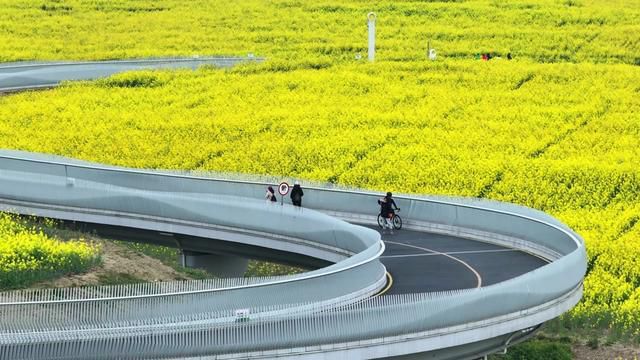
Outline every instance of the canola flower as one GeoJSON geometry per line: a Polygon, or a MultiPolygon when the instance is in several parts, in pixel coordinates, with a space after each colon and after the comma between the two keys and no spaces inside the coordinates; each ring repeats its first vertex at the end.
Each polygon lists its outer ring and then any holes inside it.
{"type": "Polygon", "coordinates": [[[3,212],[0,216],[0,289],[8,289],[22,287],[38,281],[44,280],[68,273],[79,273],[85,271],[99,261],[98,250],[95,246],[81,241],[74,241],[64,242],[50,237],[37,228],[28,226],[24,221],[3,212]]]}
{"type": "Polygon", "coordinates": [[[0,0],[0,61],[39,59],[110,59],[202,54],[243,55],[250,53],[269,58],[267,62],[222,71],[204,67],[197,71],[146,71],[123,74],[94,82],[67,85],[52,91],[0,97],[0,146],[69,156],[132,167],[224,171],[297,177],[387,191],[477,196],[517,203],[547,211],[577,230],[586,239],[590,265],[583,300],[566,319],[587,326],[608,327],[640,337],[640,275],[637,262],[640,237],[640,67],[640,9],[634,1],[580,0],[425,2],[370,1],[250,0],[237,2],[164,0],[58,1],[0,0]],[[364,15],[370,11],[378,13],[378,62],[371,64],[355,60],[356,53],[366,54],[364,15]],[[424,61],[428,38],[439,53],[437,62],[424,61]],[[473,60],[475,53],[492,52],[503,58],[486,62],[473,60]],[[510,52],[515,56],[513,62],[503,59],[510,52]]]}

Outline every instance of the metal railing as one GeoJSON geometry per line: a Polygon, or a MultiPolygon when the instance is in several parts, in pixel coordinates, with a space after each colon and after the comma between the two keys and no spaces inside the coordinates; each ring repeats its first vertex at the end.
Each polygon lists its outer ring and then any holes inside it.
{"type": "MultiPolygon", "coordinates": [[[[455,326],[457,332],[490,325],[485,314],[487,303],[501,300],[488,287],[472,291],[459,291],[455,292],[378,297],[350,306],[309,312],[286,317],[254,318],[250,316],[242,321],[217,325],[208,320],[164,324],[160,327],[141,327],[131,326],[118,329],[95,329],[89,332],[46,332],[15,334],[10,338],[0,335],[0,354],[12,359],[51,358],[85,359],[90,358],[163,358],[173,356],[185,357],[204,354],[211,355],[240,353],[242,358],[247,358],[252,351],[263,356],[265,351],[281,349],[308,349],[313,352],[315,346],[322,346],[325,351],[332,349],[327,344],[352,347],[365,346],[362,341],[381,342],[414,337],[443,336],[455,326]]],[[[539,307],[512,311],[516,306],[504,309],[494,315],[502,317],[500,321],[514,320],[560,304],[564,297],[570,298],[574,295],[570,292],[559,297],[558,302],[543,303],[539,307]]],[[[525,289],[509,303],[514,304],[528,295],[525,289]]],[[[576,301],[574,296],[570,305],[576,301]]]]}

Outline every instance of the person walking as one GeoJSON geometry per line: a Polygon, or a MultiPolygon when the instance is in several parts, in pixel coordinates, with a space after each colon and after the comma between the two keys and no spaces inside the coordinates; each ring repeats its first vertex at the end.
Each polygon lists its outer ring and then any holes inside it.
{"type": "Polygon", "coordinates": [[[296,206],[301,207],[302,198],[304,195],[304,193],[299,183],[299,181],[295,180],[294,185],[290,195],[293,205],[296,206]]]}
{"type": "Polygon", "coordinates": [[[265,199],[267,199],[267,201],[273,202],[277,202],[277,198],[276,197],[275,192],[272,186],[268,186],[265,196],[265,199]]]}

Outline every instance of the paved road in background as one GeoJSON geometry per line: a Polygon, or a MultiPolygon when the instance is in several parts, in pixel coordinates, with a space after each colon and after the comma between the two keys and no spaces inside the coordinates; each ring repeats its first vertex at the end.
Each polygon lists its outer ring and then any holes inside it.
{"type": "Polygon", "coordinates": [[[91,80],[109,76],[120,72],[149,69],[169,69],[188,68],[195,69],[204,65],[210,65],[218,67],[231,67],[241,62],[256,61],[262,61],[262,58],[199,57],[197,58],[155,59],[81,62],[32,62],[0,63],[0,92],[8,92],[32,89],[53,87],[59,85],[61,81],[74,80],[91,80]]]}

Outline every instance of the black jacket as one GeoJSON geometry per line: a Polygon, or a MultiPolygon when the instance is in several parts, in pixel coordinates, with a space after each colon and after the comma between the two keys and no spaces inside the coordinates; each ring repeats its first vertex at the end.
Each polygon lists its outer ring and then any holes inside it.
{"type": "Polygon", "coordinates": [[[300,185],[298,184],[297,184],[293,186],[290,196],[293,202],[294,201],[301,201],[301,200],[304,195],[303,191],[300,185]]]}
{"type": "Polygon", "coordinates": [[[384,197],[382,200],[378,200],[378,203],[381,207],[381,214],[386,216],[391,213],[393,213],[393,209],[398,209],[398,208],[394,200],[391,198],[384,197]]]}

